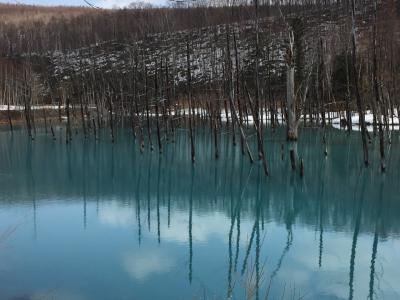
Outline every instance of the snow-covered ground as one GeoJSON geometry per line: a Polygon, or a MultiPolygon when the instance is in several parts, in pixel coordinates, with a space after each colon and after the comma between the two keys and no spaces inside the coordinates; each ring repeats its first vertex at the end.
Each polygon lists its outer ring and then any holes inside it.
{"type": "MultiPolygon", "coordinates": [[[[59,108],[59,106],[57,105],[32,105],[31,108],[31,110],[38,110],[45,109],[49,110],[53,109],[55,110],[59,108]]],[[[22,105],[10,105],[10,111],[22,111],[24,110],[24,106],[22,105]]],[[[0,105],[0,111],[6,111],[8,110],[8,106],[6,105],[0,105]]],[[[61,109],[64,109],[64,106],[61,106],[61,109]]]]}
{"type": "MultiPolygon", "coordinates": [[[[265,124],[270,124],[271,122],[271,113],[269,112],[264,112],[259,116],[262,118],[262,122],[265,124]]],[[[227,120],[227,115],[230,122],[232,120],[232,116],[230,112],[226,113],[225,110],[222,110],[221,113],[221,120],[224,122],[228,121],[227,120]]],[[[244,118],[243,122],[245,123],[243,124],[253,125],[254,123],[254,119],[252,115],[248,115],[248,117],[242,117],[244,118]]],[[[279,110],[276,114],[276,119],[280,124],[284,122],[284,118],[281,112],[279,110]]]]}
{"type": "MultiPolygon", "coordinates": [[[[395,111],[395,116],[391,117],[391,115],[388,119],[390,130],[399,130],[399,119],[397,111],[395,111]]],[[[373,130],[373,115],[371,111],[366,111],[365,116],[365,121],[367,126],[367,131],[372,132],[373,130]]],[[[351,119],[352,123],[352,130],[357,131],[361,130],[360,126],[359,121],[359,114],[357,113],[352,113],[351,119]]],[[[342,118],[338,117],[331,120],[332,126],[337,129],[347,129],[341,125],[341,120],[346,118],[342,118]]]]}
{"type": "MultiPolygon", "coordinates": [[[[397,110],[395,111],[395,115],[388,118],[390,130],[400,130],[400,124],[397,110]]],[[[346,130],[346,127],[341,125],[341,120],[346,120],[345,115],[340,117],[335,117],[330,119],[330,124],[335,128],[341,130],[346,130]]],[[[369,132],[373,132],[373,115],[371,111],[366,111],[365,116],[365,121],[369,132]]],[[[360,131],[359,116],[357,112],[353,112],[351,117],[352,123],[352,130],[356,131],[360,131]]],[[[55,110],[59,109],[59,105],[35,105],[30,107],[33,110],[39,110],[44,109],[51,110],[55,110]]],[[[230,111],[221,110],[221,121],[223,122],[232,121],[232,115],[230,111]]],[[[170,112],[172,116],[179,115],[189,115],[189,108],[183,108],[178,111],[174,109],[170,112]]],[[[271,113],[264,111],[261,115],[263,124],[271,124],[271,113]]],[[[201,108],[193,108],[195,115],[211,115],[208,110],[201,108]]],[[[285,123],[285,119],[280,109],[279,108],[275,116],[276,120],[279,124],[285,123]]],[[[248,115],[243,121],[245,125],[254,125],[254,119],[252,115],[248,115]]],[[[10,111],[23,111],[25,106],[19,105],[10,105],[10,111]]],[[[329,120],[329,116],[336,115],[338,114],[335,112],[326,112],[326,119],[329,120]]],[[[6,105],[0,105],[0,111],[8,111],[8,106],[6,105]]],[[[149,113],[149,117],[154,117],[157,115],[153,112],[149,113]]],[[[61,109],[65,109],[65,106],[61,105],[61,109]]],[[[300,121],[302,121],[304,116],[302,114],[300,121]]],[[[306,119],[309,119],[309,115],[306,115],[306,119]]],[[[91,107],[89,108],[93,109],[96,107],[91,107]]],[[[142,116],[146,116],[145,112],[142,116]]]]}

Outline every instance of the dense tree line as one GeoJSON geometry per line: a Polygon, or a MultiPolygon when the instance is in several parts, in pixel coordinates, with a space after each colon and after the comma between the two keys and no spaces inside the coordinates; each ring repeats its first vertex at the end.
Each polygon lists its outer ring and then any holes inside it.
{"type": "MultiPolygon", "coordinates": [[[[107,10],[88,8],[55,8],[14,5],[0,5],[0,56],[11,56],[29,52],[40,52],[58,50],[62,51],[74,49],[105,41],[114,40],[121,42],[130,42],[140,39],[150,34],[211,26],[228,23],[248,21],[254,18],[253,8],[250,2],[239,0],[233,2],[229,1],[223,2],[219,1],[210,6],[208,2],[198,2],[194,1],[190,8],[163,8],[107,10]]],[[[289,13],[298,13],[305,10],[317,10],[324,11],[328,9],[336,15],[338,10],[343,12],[347,9],[349,0],[343,2],[337,1],[292,1],[287,5],[280,6],[280,1],[260,1],[258,8],[258,17],[262,18],[274,15],[279,15],[279,7],[289,13]]],[[[360,8],[371,0],[358,0],[360,8]]]]}

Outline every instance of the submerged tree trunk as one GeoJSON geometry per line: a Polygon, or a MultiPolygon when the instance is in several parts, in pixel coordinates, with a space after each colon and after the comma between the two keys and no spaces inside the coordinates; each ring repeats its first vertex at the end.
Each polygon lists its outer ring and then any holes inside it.
{"type": "Polygon", "coordinates": [[[296,141],[298,138],[298,122],[296,118],[296,112],[295,89],[295,68],[293,59],[294,47],[294,34],[291,29],[289,32],[289,48],[287,49],[286,58],[287,69],[286,80],[286,100],[287,118],[286,123],[287,121],[287,140],[292,141],[296,141]]]}
{"type": "Polygon", "coordinates": [[[72,137],[71,129],[70,116],[70,101],[69,96],[66,96],[66,112],[67,120],[66,137],[66,144],[67,144],[71,141],[72,137]]]}
{"type": "Polygon", "coordinates": [[[191,72],[190,55],[189,38],[188,36],[187,43],[186,55],[187,61],[187,91],[188,95],[189,111],[189,129],[191,148],[191,155],[192,163],[196,162],[195,161],[195,147],[193,130],[192,117],[193,114],[192,109],[194,110],[192,106],[192,101],[191,80],[191,72]]]}
{"type": "Polygon", "coordinates": [[[13,132],[13,127],[11,115],[10,110],[10,97],[7,97],[7,111],[8,119],[9,123],[10,131],[13,132]]]}
{"type": "MultiPolygon", "coordinates": [[[[378,72],[377,49],[377,27],[376,20],[377,16],[376,7],[376,1],[374,1],[375,8],[374,9],[374,14],[373,37],[373,82],[375,98],[375,106],[377,109],[377,114],[379,130],[380,153],[381,161],[381,171],[384,172],[386,168],[385,161],[385,154],[384,137],[382,121],[382,108],[379,91],[378,80],[378,72]]],[[[386,115],[386,110],[385,113],[386,115]]]]}
{"type": "Polygon", "coordinates": [[[352,0],[352,13],[351,11],[352,17],[352,61],[353,59],[352,65],[354,77],[354,82],[356,95],[357,105],[359,116],[359,122],[361,126],[361,132],[363,148],[364,159],[364,163],[366,166],[369,164],[369,160],[367,140],[367,136],[366,127],[362,102],[359,87],[359,78],[357,68],[357,53],[356,55],[357,47],[356,43],[355,12],[355,0],[352,0]]]}
{"type": "Polygon", "coordinates": [[[352,128],[351,102],[352,94],[350,88],[350,79],[349,72],[348,53],[346,49],[345,55],[346,73],[346,119],[347,130],[350,135],[352,128]]]}

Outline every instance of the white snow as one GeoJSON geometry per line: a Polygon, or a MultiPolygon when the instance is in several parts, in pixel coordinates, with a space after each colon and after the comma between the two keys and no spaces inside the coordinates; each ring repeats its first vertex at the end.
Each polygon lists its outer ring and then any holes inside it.
{"type": "MultiPolygon", "coordinates": [[[[395,112],[395,116],[391,117],[391,115],[388,119],[390,130],[399,130],[399,118],[396,111],[395,112]]],[[[366,111],[365,115],[365,119],[367,131],[372,132],[373,130],[373,115],[371,111],[366,111]]],[[[357,131],[361,130],[360,129],[359,118],[359,114],[353,112],[351,117],[352,125],[352,130],[357,131]]],[[[347,120],[344,116],[343,118],[338,117],[333,119],[332,120],[332,126],[337,129],[346,129],[346,127],[342,127],[340,123],[341,119],[347,120]]]]}
{"type": "MultiPolygon", "coordinates": [[[[59,108],[59,106],[57,105],[32,105],[31,108],[31,110],[42,110],[40,109],[55,110],[59,108]]],[[[10,105],[10,111],[22,111],[24,110],[24,106],[22,105],[10,105]]],[[[8,110],[8,106],[6,105],[0,105],[0,111],[6,111],[8,110]]],[[[61,109],[64,109],[64,107],[62,104],[61,109]]]]}

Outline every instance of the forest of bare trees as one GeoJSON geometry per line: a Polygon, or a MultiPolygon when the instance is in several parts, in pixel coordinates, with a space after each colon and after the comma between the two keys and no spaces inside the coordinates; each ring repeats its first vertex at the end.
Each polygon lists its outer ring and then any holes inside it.
{"type": "Polygon", "coordinates": [[[222,129],[232,132],[232,142],[240,144],[242,151],[252,161],[260,159],[263,163],[265,173],[269,174],[267,162],[268,152],[264,144],[264,128],[267,123],[274,127],[286,123],[288,140],[297,140],[299,124],[318,126],[323,130],[336,118],[349,132],[355,124],[359,127],[364,149],[363,156],[365,164],[369,163],[368,145],[375,136],[379,137],[381,161],[381,169],[385,170],[385,149],[390,142],[390,132],[398,122],[400,66],[398,53],[400,49],[400,1],[357,0],[337,1],[259,1],[254,2],[200,3],[186,7],[103,10],[91,8],[42,8],[1,5],[1,9],[14,11],[21,16],[0,21],[0,102],[6,109],[1,113],[11,129],[18,115],[13,108],[20,107],[20,118],[24,119],[29,135],[34,138],[36,117],[45,122],[46,130],[54,136],[53,123],[66,121],[65,142],[70,143],[73,131],[79,128],[85,137],[96,136],[96,129],[107,127],[114,143],[116,126],[130,125],[134,138],[139,139],[141,150],[157,148],[161,153],[164,143],[173,139],[175,127],[188,125],[191,142],[191,157],[195,162],[194,130],[206,121],[215,142],[215,157],[218,158],[218,136],[222,129]],[[257,154],[253,154],[247,142],[254,131],[257,141],[257,154]],[[18,11],[33,10],[26,18],[18,11]],[[373,133],[367,130],[368,125],[373,127],[373,133]]]}

